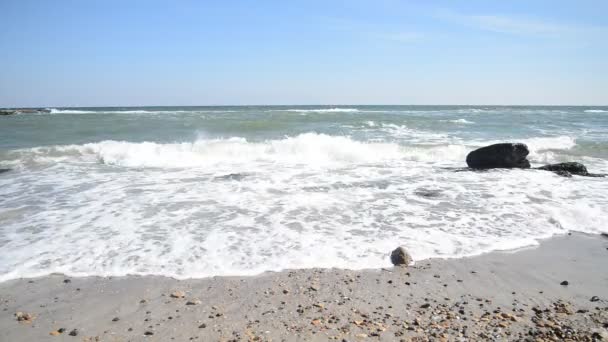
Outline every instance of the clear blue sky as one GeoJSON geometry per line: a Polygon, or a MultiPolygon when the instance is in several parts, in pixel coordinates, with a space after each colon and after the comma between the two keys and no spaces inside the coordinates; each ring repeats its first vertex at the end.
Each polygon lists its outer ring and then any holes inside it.
{"type": "Polygon", "coordinates": [[[501,0],[433,1],[348,0],[264,1],[174,1],[0,0],[0,106],[92,106],[270,104],[557,104],[608,105],[608,1],[501,0]]]}

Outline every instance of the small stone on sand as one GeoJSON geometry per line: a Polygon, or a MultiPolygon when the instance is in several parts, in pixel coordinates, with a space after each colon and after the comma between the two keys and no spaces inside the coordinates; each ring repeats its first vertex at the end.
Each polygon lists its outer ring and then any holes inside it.
{"type": "Polygon", "coordinates": [[[170,296],[173,298],[184,298],[185,296],[185,292],[181,291],[175,291],[170,294],[170,296]]]}
{"type": "Polygon", "coordinates": [[[397,248],[391,252],[390,258],[393,265],[397,266],[401,265],[405,266],[409,265],[412,261],[412,259],[408,252],[402,247],[397,248]]]}

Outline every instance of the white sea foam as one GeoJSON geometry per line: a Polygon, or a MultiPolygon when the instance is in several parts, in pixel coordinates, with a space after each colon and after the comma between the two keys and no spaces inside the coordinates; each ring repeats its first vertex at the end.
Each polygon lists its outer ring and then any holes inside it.
{"type": "MultiPolygon", "coordinates": [[[[193,142],[163,144],[151,142],[136,143],[121,141],[105,141],[80,145],[73,145],[42,147],[15,151],[12,158],[5,160],[5,166],[9,162],[23,162],[45,164],[51,164],[68,162],[79,163],[98,163],[109,165],[140,168],[144,167],[165,168],[204,168],[209,169],[220,166],[245,167],[272,165],[304,165],[308,167],[334,168],[352,165],[407,161],[417,161],[459,165],[463,163],[468,153],[473,149],[502,141],[473,141],[462,143],[457,140],[446,143],[439,142],[449,140],[447,136],[408,129],[408,127],[388,124],[382,126],[391,134],[414,142],[425,141],[422,145],[413,144],[403,145],[392,142],[370,141],[358,141],[346,136],[335,136],[313,133],[307,133],[281,139],[256,142],[239,137],[224,139],[207,139],[202,137],[193,142]]],[[[557,152],[572,149],[576,144],[575,139],[567,136],[541,137],[516,140],[527,145],[530,151],[530,159],[539,162],[552,162],[557,152]]]]}
{"type": "Polygon", "coordinates": [[[447,120],[442,120],[445,122],[449,122],[457,124],[475,124],[475,122],[470,121],[463,118],[459,119],[447,120]]]}
{"type": "MultiPolygon", "coordinates": [[[[462,167],[468,151],[494,141],[435,143],[450,136],[436,137],[398,125],[377,125],[377,129],[420,139],[424,144],[356,140],[350,137],[308,133],[280,139],[250,141],[241,137],[222,139],[199,138],[195,142],[166,144],[149,142],[105,141],[90,144],[32,148],[14,151],[2,157],[8,161],[18,161],[26,165],[17,171],[1,175],[0,182],[0,280],[62,272],[74,276],[97,275],[154,274],[183,278],[222,275],[242,275],[289,268],[338,267],[355,269],[389,266],[387,255],[396,245],[405,245],[417,260],[433,257],[461,257],[501,249],[511,249],[536,244],[539,239],[573,230],[591,233],[603,232],[608,216],[608,184],[604,179],[578,177],[567,179],[544,171],[522,170],[475,172],[455,172],[454,167],[462,167]]],[[[524,138],[535,157],[567,151],[576,145],[576,140],[568,136],[524,138]]]]}
{"type": "Polygon", "coordinates": [[[590,110],[586,110],[583,112],[590,113],[608,113],[608,110],[601,110],[597,109],[594,109],[590,110]]]}
{"type": "Polygon", "coordinates": [[[90,114],[97,113],[96,111],[77,110],[59,109],[51,108],[50,111],[51,114],[90,114]]]}

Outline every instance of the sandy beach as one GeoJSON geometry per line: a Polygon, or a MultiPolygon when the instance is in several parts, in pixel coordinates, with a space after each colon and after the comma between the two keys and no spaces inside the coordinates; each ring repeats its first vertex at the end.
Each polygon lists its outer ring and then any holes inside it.
{"type": "Polygon", "coordinates": [[[542,241],[540,246],[512,252],[497,252],[469,258],[421,261],[410,267],[389,267],[387,253],[387,268],[372,270],[307,269],[268,273],[252,277],[218,277],[202,279],[180,280],[157,276],[72,278],[62,275],[8,281],[0,284],[2,341],[170,341],[244,341],[248,340],[271,341],[379,340],[386,341],[564,340],[599,341],[608,337],[608,240],[605,236],[574,234],[542,241]]]}

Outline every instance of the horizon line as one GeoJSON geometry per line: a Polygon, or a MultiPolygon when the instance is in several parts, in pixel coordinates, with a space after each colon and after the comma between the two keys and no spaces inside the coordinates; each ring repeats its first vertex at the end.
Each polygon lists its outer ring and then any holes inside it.
{"type": "Polygon", "coordinates": [[[425,106],[448,107],[462,107],[466,106],[479,107],[563,107],[608,107],[608,104],[524,104],[351,104],[344,103],[340,104],[224,104],[202,105],[111,105],[93,106],[89,105],[83,106],[29,106],[7,107],[0,107],[0,109],[18,110],[19,109],[41,109],[64,108],[137,108],[146,107],[150,108],[171,107],[285,107],[289,106],[300,107],[309,107],[316,106],[329,107],[352,106],[356,107],[373,106],[416,106],[421,107],[425,106]]]}

